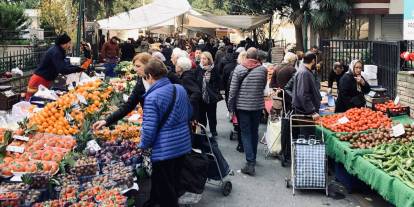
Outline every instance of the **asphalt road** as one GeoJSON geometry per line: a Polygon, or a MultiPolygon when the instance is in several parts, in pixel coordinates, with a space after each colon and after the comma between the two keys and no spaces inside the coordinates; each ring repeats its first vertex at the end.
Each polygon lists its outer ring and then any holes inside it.
{"type": "MultiPolygon", "coordinates": [[[[244,165],[245,159],[244,154],[240,153],[235,150],[237,143],[235,140],[229,140],[229,134],[233,126],[228,121],[226,117],[227,111],[223,102],[218,104],[217,116],[218,114],[218,126],[217,128],[219,136],[217,139],[221,150],[224,156],[234,171],[234,176],[227,176],[227,179],[231,181],[233,185],[233,190],[230,195],[226,197],[221,194],[221,188],[207,183],[201,202],[193,206],[196,207],[275,207],[279,206],[288,207],[319,207],[323,206],[346,207],[385,207],[392,206],[385,201],[377,194],[369,190],[367,191],[350,194],[346,193],[340,185],[334,181],[330,181],[331,186],[345,196],[339,199],[326,196],[324,191],[318,190],[296,191],[296,195],[293,197],[291,188],[286,188],[285,181],[285,177],[290,176],[290,168],[281,167],[279,160],[274,158],[266,159],[264,151],[264,145],[259,144],[256,172],[256,176],[252,177],[244,175],[240,172],[240,168],[244,165]]],[[[263,136],[266,126],[261,124],[259,136],[263,136]]]]}

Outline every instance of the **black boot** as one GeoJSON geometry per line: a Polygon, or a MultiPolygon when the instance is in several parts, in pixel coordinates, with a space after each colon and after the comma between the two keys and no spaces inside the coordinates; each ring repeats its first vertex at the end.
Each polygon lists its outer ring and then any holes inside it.
{"type": "Polygon", "coordinates": [[[236,150],[241,153],[245,152],[244,151],[243,145],[239,144],[238,143],[236,150]]]}
{"type": "Polygon", "coordinates": [[[246,163],[246,164],[241,170],[242,173],[245,174],[252,176],[256,175],[255,174],[255,165],[252,163],[246,163]]]}

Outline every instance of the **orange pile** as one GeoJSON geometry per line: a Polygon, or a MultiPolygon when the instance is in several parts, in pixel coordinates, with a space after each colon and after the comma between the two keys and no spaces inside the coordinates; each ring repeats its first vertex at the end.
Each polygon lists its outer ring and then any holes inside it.
{"type": "Polygon", "coordinates": [[[370,109],[366,108],[354,108],[349,110],[344,113],[325,116],[321,118],[323,126],[335,132],[356,132],[371,129],[383,127],[387,128],[391,128],[392,123],[391,119],[379,111],[375,112],[370,109]],[[338,120],[345,116],[349,119],[349,122],[342,124],[338,124],[338,120]]]}
{"type": "Polygon", "coordinates": [[[78,133],[83,123],[85,115],[94,113],[99,110],[103,102],[107,101],[114,88],[110,86],[105,88],[100,86],[103,84],[101,80],[96,80],[77,87],[76,88],[61,96],[57,101],[46,104],[42,111],[39,112],[30,117],[28,127],[37,126],[39,132],[43,132],[60,135],[73,135],[78,133]],[[78,96],[83,96],[88,103],[87,105],[80,104],[78,100],[78,96]],[[67,116],[66,112],[70,112],[69,114],[74,122],[70,123],[67,116]],[[81,108],[74,107],[77,103],[81,108]]]}

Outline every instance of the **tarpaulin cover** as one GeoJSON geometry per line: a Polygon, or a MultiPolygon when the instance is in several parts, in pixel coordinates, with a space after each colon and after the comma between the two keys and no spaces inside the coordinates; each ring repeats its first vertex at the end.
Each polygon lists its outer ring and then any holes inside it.
{"type": "Polygon", "coordinates": [[[164,22],[167,22],[174,18],[183,14],[189,11],[191,7],[187,0],[155,0],[154,2],[138,8],[125,12],[119,14],[108,18],[97,21],[101,29],[114,30],[125,30],[145,28],[155,26],[162,26],[164,22]]]}

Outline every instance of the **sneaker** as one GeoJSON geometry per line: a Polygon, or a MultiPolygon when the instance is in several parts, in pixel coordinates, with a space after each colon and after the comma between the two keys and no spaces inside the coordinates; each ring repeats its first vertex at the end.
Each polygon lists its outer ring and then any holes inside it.
{"type": "Polygon", "coordinates": [[[252,176],[256,175],[255,174],[255,166],[252,164],[247,163],[241,170],[242,173],[245,174],[252,176]]]}

